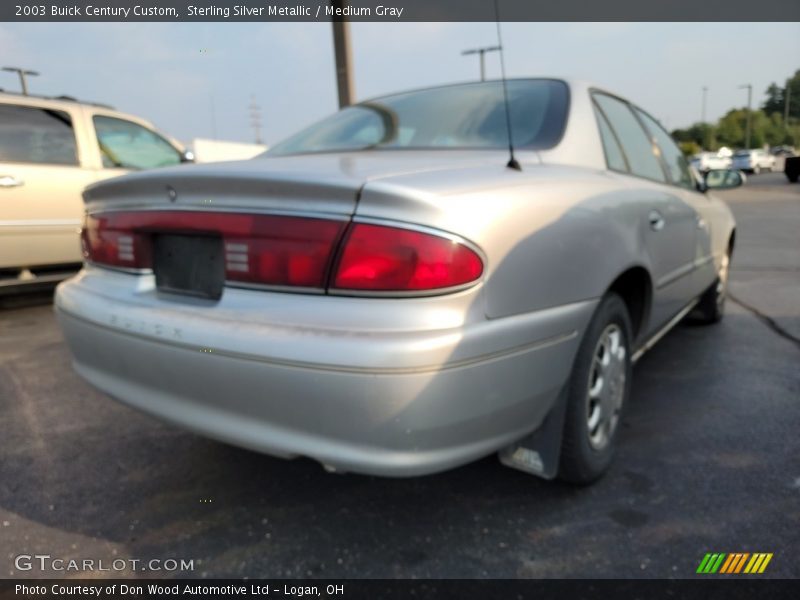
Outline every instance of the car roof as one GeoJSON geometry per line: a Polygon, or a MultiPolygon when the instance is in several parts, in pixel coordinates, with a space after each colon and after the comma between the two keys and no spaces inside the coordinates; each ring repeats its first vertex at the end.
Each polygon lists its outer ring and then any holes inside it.
{"type": "Polygon", "coordinates": [[[44,100],[50,103],[62,104],[66,107],[67,106],[83,105],[104,108],[114,110],[114,107],[107,104],[80,100],[68,95],[50,96],[31,94],[25,94],[7,91],[0,89],[0,99],[13,101],[19,103],[24,103],[29,102],[33,105],[38,100],[44,100]]]}
{"type": "Polygon", "coordinates": [[[0,104],[13,104],[68,112],[72,109],[79,108],[87,108],[90,113],[122,118],[155,129],[154,125],[148,120],[137,115],[119,111],[109,105],[100,103],[82,101],[68,96],[63,96],[25,95],[20,93],[0,91],[0,104]]]}

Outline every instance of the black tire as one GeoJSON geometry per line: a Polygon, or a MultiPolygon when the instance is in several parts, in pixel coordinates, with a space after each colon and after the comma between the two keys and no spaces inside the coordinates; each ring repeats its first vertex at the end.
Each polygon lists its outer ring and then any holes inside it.
{"type": "Polygon", "coordinates": [[[720,268],[718,276],[710,287],[704,292],[695,308],[693,310],[690,315],[691,320],[701,324],[711,324],[718,323],[723,318],[724,314],[725,303],[727,298],[728,274],[731,254],[729,250],[724,257],[724,261],[720,268]]]}
{"type": "Polygon", "coordinates": [[[601,477],[609,468],[613,459],[623,413],[630,394],[631,382],[632,328],[627,308],[622,299],[616,293],[609,293],[602,299],[584,335],[575,360],[570,380],[567,384],[567,402],[558,475],[559,479],[572,483],[585,485],[601,477]],[[602,402],[597,401],[593,404],[606,415],[610,413],[616,414],[616,419],[602,446],[594,436],[601,425],[592,430],[589,425],[593,414],[591,392],[597,381],[595,369],[595,357],[599,354],[603,336],[608,332],[619,333],[625,356],[621,359],[614,352],[615,370],[625,375],[621,383],[613,374],[607,378],[617,384],[609,388],[613,392],[605,408],[615,409],[602,411],[602,402]]]}
{"type": "Polygon", "coordinates": [[[790,183],[797,183],[799,178],[798,173],[793,173],[791,174],[787,174],[787,177],[790,183]]]}

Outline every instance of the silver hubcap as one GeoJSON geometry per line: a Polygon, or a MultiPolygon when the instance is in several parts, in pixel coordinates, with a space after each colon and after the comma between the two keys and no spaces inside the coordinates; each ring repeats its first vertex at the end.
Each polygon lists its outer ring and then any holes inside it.
{"type": "Polygon", "coordinates": [[[730,259],[727,253],[723,256],[718,275],[718,281],[716,289],[716,299],[718,307],[722,307],[726,298],[730,259]]]}
{"type": "Polygon", "coordinates": [[[590,445],[596,450],[601,450],[609,444],[617,426],[625,394],[627,370],[627,353],[623,332],[617,324],[609,324],[601,335],[596,347],[589,377],[587,399],[587,425],[590,445]]]}

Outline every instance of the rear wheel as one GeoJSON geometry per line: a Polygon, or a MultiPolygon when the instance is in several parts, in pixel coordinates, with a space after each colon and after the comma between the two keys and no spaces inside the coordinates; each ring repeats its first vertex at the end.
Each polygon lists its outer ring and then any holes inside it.
{"type": "Polygon", "coordinates": [[[605,473],[612,462],[622,414],[630,392],[631,372],[631,324],[626,305],[616,293],[610,293],[603,298],[585,334],[578,352],[568,386],[568,394],[558,478],[572,483],[585,484],[592,482],[605,473]]]}
{"type": "Polygon", "coordinates": [[[698,322],[710,324],[715,323],[720,321],[724,315],[724,309],[727,293],[729,275],[730,257],[730,250],[723,257],[718,271],[718,275],[714,283],[703,293],[691,316],[698,322]]]}

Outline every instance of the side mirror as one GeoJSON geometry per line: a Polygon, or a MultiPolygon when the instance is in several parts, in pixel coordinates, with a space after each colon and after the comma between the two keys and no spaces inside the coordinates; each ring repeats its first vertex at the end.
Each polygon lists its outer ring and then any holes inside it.
{"type": "Polygon", "coordinates": [[[745,175],[740,171],[732,169],[715,169],[707,172],[703,179],[704,186],[706,190],[713,189],[719,190],[724,189],[730,189],[738,187],[744,184],[746,180],[745,175]]]}
{"type": "Polygon", "coordinates": [[[181,153],[180,162],[183,163],[195,163],[195,156],[192,150],[186,149],[181,153]]]}

